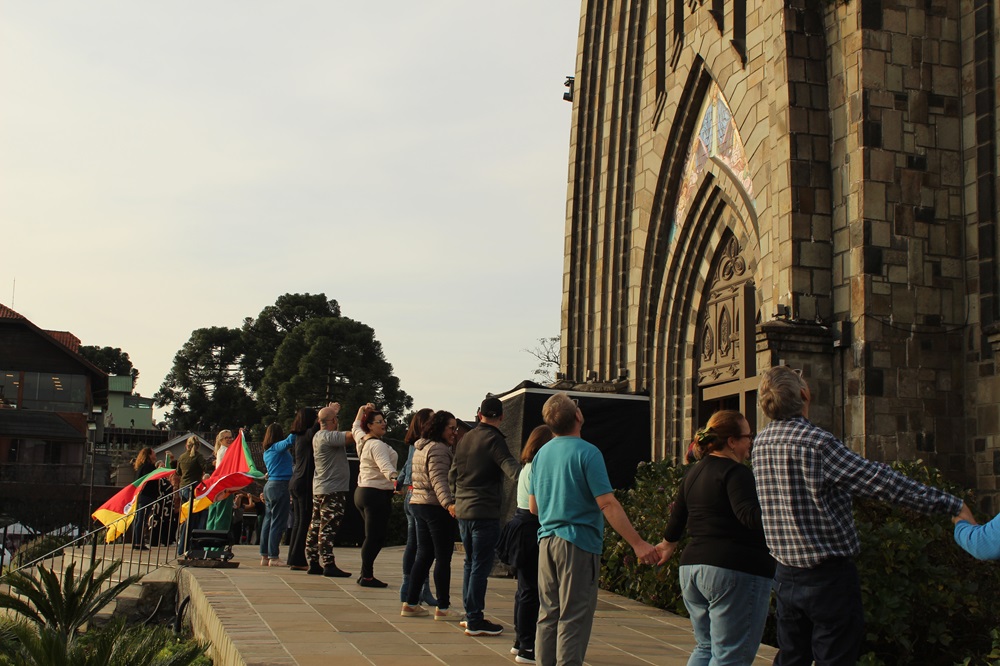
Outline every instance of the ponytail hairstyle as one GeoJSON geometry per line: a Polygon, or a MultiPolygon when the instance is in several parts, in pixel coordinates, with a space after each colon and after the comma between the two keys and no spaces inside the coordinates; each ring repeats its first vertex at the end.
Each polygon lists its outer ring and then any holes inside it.
{"type": "Polygon", "coordinates": [[[741,423],[745,418],[739,411],[731,410],[721,410],[713,413],[705,427],[697,431],[695,439],[691,445],[696,457],[700,459],[711,453],[725,449],[730,437],[739,437],[741,433],[741,423]]]}

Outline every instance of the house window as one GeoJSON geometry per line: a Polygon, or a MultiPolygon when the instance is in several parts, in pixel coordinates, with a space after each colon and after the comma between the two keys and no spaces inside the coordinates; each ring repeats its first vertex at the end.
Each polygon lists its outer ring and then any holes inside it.
{"type": "Polygon", "coordinates": [[[152,409],[152,399],[139,397],[134,395],[123,396],[123,407],[127,408],[142,409],[152,409]]]}
{"type": "Polygon", "coordinates": [[[22,408],[58,412],[84,412],[86,408],[86,377],[82,375],[47,373],[25,372],[22,408]]]}
{"type": "Polygon", "coordinates": [[[0,408],[16,408],[18,405],[18,392],[20,381],[20,371],[6,370],[0,370],[0,408]]]}

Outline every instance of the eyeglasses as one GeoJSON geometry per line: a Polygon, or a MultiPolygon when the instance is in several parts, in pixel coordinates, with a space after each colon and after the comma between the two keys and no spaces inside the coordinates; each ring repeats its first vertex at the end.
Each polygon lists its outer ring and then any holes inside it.
{"type": "Polygon", "coordinates": [[[447,426],[447,430],[457,431],[459,429],[457,425],[453,425],[455,426],[447,426]]]}
{"type": "Polygon", "coordinates": [[[323,424],[331,422],[335,423],[337,422],[337,418],[335,417],[333,418],[323,419],[319,419],[319,423],[323,424]]]}
{"type": "Polygon", "coordinates": [[[756,434],[757,433],[750,432],[752,433],[741,434],[736,437],[738,439],[748,438],[752,444],[753,440],[754,441],[756,434]]]}
{"type": "Polygon", "coordinates": [[[373,421],[371,425],[385,425],[386,423],[387,422],[383,420],[379,420],[377,421],[373,421]]]}

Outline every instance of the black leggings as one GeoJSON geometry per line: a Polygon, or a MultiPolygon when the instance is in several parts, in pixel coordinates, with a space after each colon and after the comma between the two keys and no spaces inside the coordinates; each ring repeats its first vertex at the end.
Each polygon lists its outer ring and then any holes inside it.
{"type": "Polygon", "coordinates": [[[366,487],[359,487],[355,489],[354,498],[355,504],[364,521],[365,529],[365,538],[361,550],[362,563],[361,568],[361,578],[372,578],[374,562],[382,548],[385,541],[392,504],[393,491],[366,487]]]}
{"type": "Polygon", "coordinates": [[[293,520],[287,562],[288,566],[307,566],[305,547],[312,514],[312,503],[311,480],[308,480],[308,488],[290,488],[293,508],[293,520]]]}
{"type": "Polygon", "coordinates": [[[434,562],[434,579],[439,609],[446,609],[450,608],[450,592],[451,562],[455,544],[454,533],[456,523],[447,510],[438,505],[411,504],[410,508],[416,520],[417,538],[417,553],[410,575],[407,604],[413,606],[417,605],[424,585],[429,575],[432,562],[434,562]]]}

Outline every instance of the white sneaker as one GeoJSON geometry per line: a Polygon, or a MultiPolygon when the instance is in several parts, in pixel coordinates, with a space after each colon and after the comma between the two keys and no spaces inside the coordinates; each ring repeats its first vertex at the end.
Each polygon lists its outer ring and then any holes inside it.
{"type": "Polygon", "coordinates": [[[441,609],[439,608],[435,610],[434,616],[434,620],[439,621],[458,621],[462,616],[461,614],[449,609],[441,609]]]}
{"type": "Polygon", "coordinates": [[[404,617],[419,617],[428,615],[429,611],[420,605],[412,606],[407,605],[409,604],[403,603],[400,615],[404,617]]]}

